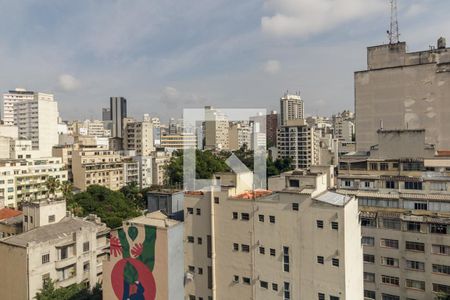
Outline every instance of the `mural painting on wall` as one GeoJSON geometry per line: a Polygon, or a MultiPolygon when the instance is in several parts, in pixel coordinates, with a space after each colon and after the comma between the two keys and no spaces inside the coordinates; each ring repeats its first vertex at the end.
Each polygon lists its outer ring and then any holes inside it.
{"type": "Polygon", "coordinates": [[[111,255],[118,259],[114,265],[111,274],[111,281],[114,292],[118,299],[123,300],[154,300],[156,295],[156,284],[152,272],[154,267],[155,255],[156,227],[144,225],[145,234],[144,238],[137,239],[139,232],[137,227],[132,225],[127,228],[122,228],[117,231],[117,236],[111,236],[110,245],[111,255]]]}

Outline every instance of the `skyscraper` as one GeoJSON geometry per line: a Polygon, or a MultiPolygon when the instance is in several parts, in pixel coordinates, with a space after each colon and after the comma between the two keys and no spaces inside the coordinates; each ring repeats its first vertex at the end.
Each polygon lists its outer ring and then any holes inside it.
{"type": "Polygon", "coordinates": [[[33,100],[35,92],[31,91],[27,91],[26,89],[19,88],[14,89],[16,90],[11,90],[3,95],[3,108],[2,110],[4,125],[10,126],[14,125],[14,103],[25,100],[33,100]]]}
{"type": "Polygon", "coordinates": [[[111,97],[110,100],[110,109],[112,124],[112,137],[114,138],[119,137],[117,138],[122,138],[123,136],[122,129],[123,131],[123,119],[127,117],[127,100],[123,97],[111,97]]]}
{"type": "Polygon", "coordinates": [[[295,94],[291,94],[285,93],[283,97],[280,98],[280,125],[286,125],[288,120],[304,119],[304,103],[299,94],[299,93],[295,94]]]}

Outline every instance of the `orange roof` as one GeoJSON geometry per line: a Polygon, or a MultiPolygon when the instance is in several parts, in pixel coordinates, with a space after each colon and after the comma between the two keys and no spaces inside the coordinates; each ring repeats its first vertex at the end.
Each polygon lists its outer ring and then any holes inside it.
{"type": "Polygon", "coordinates": [[[202,195],[205,194],[201,191],[185,191],[185,195],[202,195]]]}
{"type": "Polygon", "coordinates": [[[22,214],[22,212],[20,211],[8,208],[3,208],[1,209],[0,210],[0,220],[2,220],[18,216],[22,214]]]}
{"type": "Polygon", "coordinates": [[[232,198],[237,199],[252,199],[265,196],[270,194],[273,192],[270,190],[255,190],[251,191],[247,191],[238,195],[232,198]]]}
{"type": "Polygon", "coordinates": [[[438,150],[437,152],[437,156],[443,157],[447,157],[450,156],[450,150],[438,150]]]}

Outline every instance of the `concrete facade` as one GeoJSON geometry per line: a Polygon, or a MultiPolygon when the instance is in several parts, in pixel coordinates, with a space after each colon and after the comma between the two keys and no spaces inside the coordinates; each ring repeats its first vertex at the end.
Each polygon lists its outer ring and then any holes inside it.
{"type": "Polygon", "coordinates": [[[290,120],[304,119],[304,103],[299,94],[294,94],[296,95],[286,93],[283,97],[280,98],[280,125],[287,125],[287,122],[290,120]]]}

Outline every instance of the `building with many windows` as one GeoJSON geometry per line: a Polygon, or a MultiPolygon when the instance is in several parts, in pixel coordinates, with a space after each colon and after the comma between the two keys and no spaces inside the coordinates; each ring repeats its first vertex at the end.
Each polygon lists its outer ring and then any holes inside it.
{"type": "Polygon", "coordinates": [[[285,93],[283,97],[280,98],[280,125],[287,125],[287,122],[290,120],[304,119],[304,103],[299,94],[300,93],[294,94],[285,93]]]}
{"type": "Polygon", "coordinates": [[[221,191],[198,191],[186,192],[184,202],[185,238],[185,264],[186,278],[185,293],[187,299],[332,299],[362,299],[363,290],[362,249],[359,239],[360,231],[357,202],[354,198],[337,194],[327,190],[327,176],[320,174],[320,180],[308,180],[313,185],[303,186],[301,176],[286,177],[285,185],[278,193],[267,190],[252,190],[252,173],[219,173],[214,176],[221,187],[221,191]]]}
{"type": "Polygon", "coordinates": [[[365,299],[399,300],[404,299],[434,299],[438,292],[450,292],[450,157],[439,155],[432,146],[425,143],[425,130],[378,130],[378,145],[372,146],[370,152],[359,152],[346,155],[341,158],[337,183],[338,193],[357,196],[359,202],[362,231],[362,244],[364,248],[364,287],[365,299]]]}
{"type": "Polygon", "coordinates": [[[188,134],[178,134],[162,135],[160,141],[160,146],[164,148],[168,148],[180,150],[187,148],[197,148],[197,137],[196,135],[187,133],[188,134]]]}
{"type": "Polygon", "coordinates": [[[123,150],[136,150],[136,155],[143,156],[148,156],[155,150],[154,146],[153,131],[153,124],[149,121],[144,121],[140,122],[132,120],[125,120],[124,124],[125,122],[123,133],[123,150]]]}

